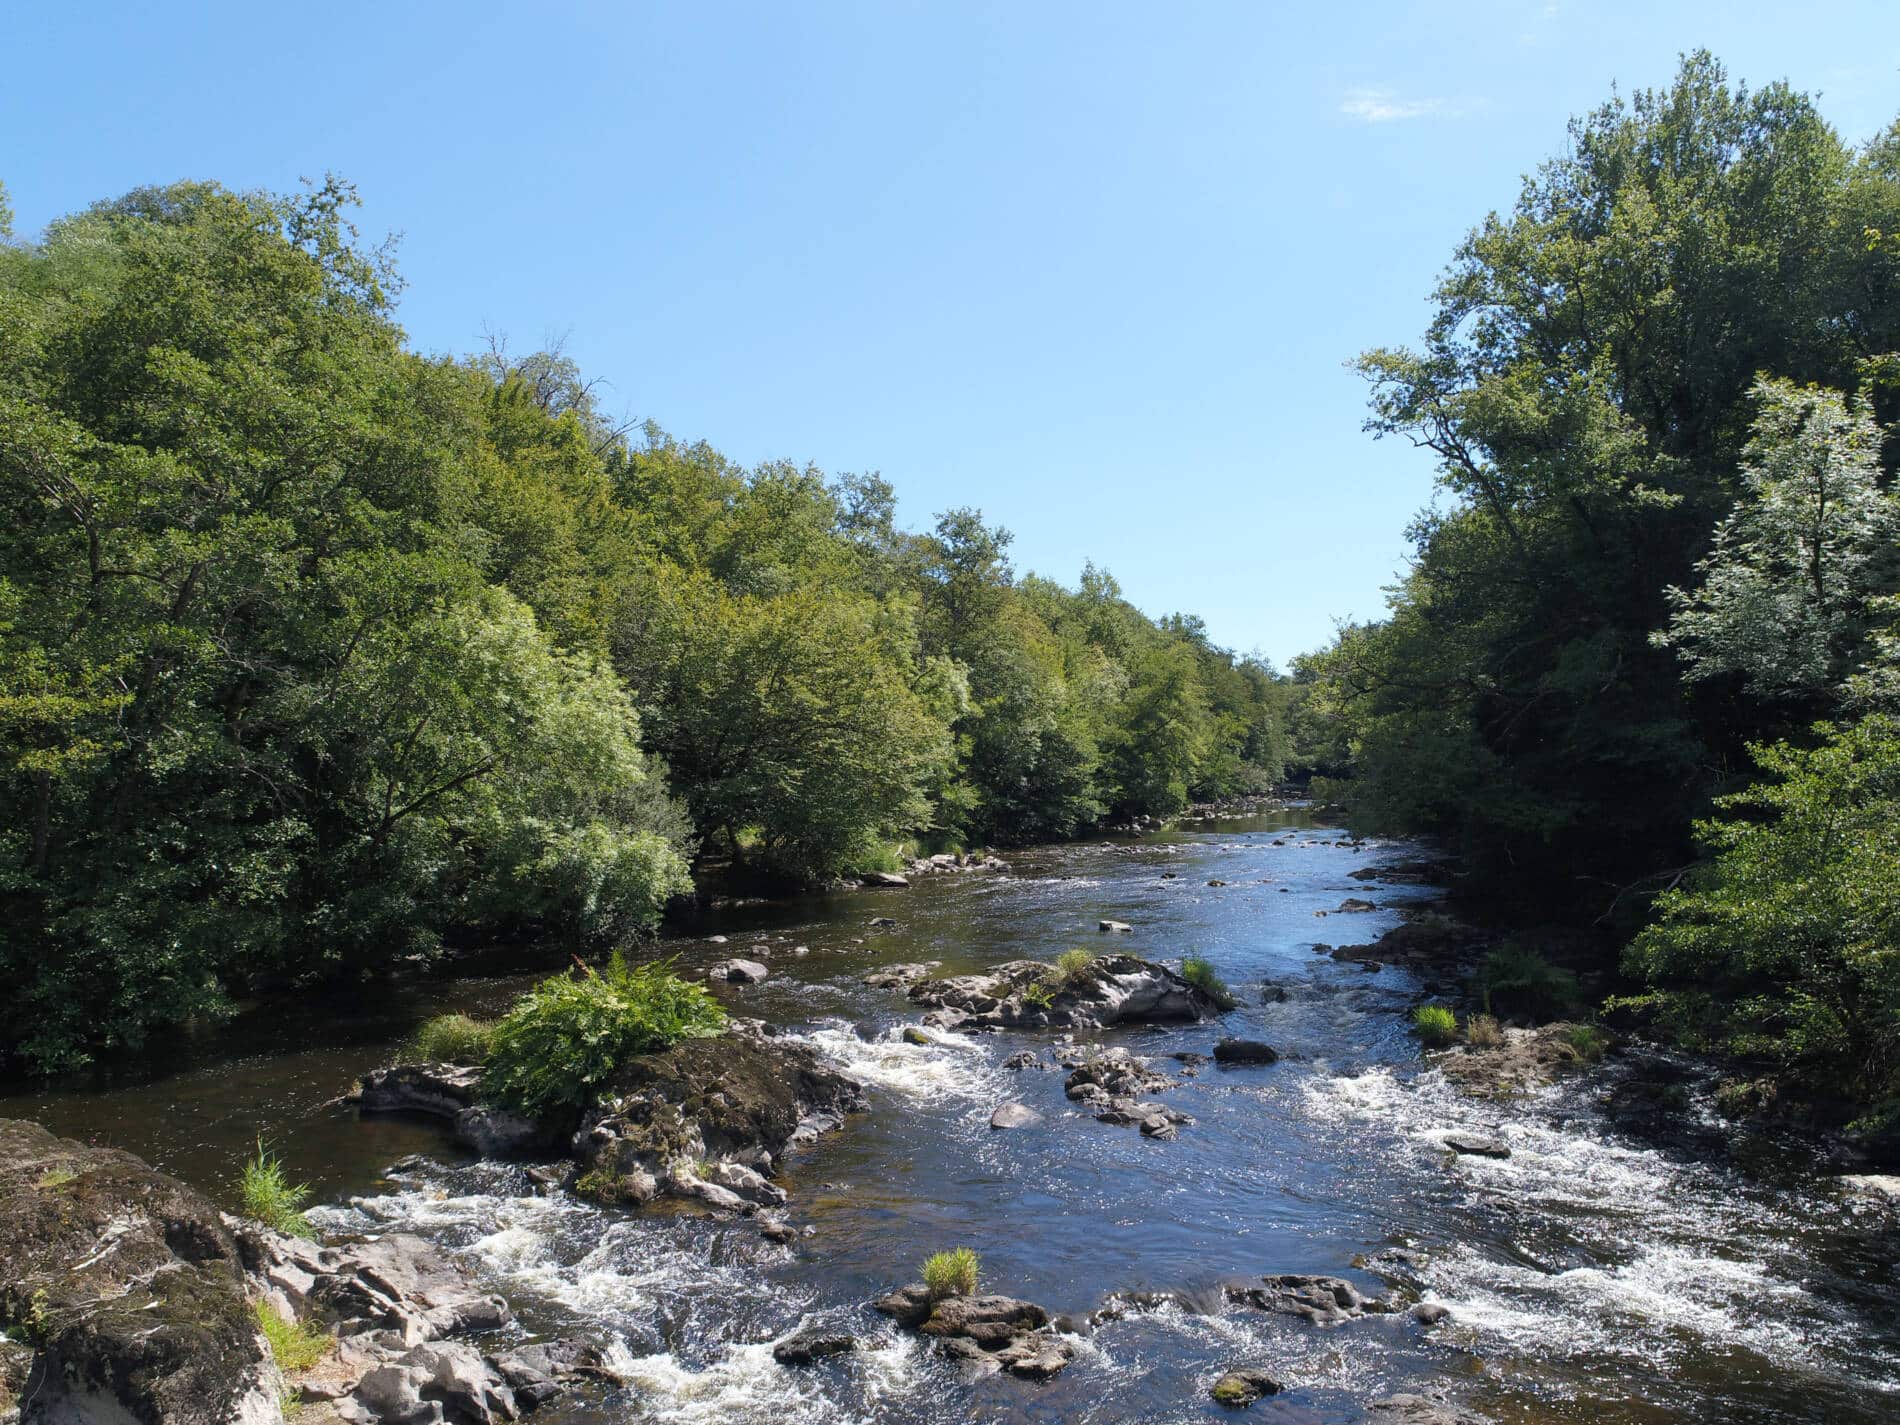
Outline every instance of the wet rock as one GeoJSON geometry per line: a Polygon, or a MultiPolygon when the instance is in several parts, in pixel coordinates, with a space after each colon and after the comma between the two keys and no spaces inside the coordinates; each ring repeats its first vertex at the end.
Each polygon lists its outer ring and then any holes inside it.
{"type": "Polygon", "coordinates": [[[1124,1319],[1130,1316],[1147,1314],[1172,1307],[1184,1307],[1188,1305],[1179,1294],[1173,1292],[1127,1291],[1111,1292],[1104,1300],[1103,1304],[1090,1314],[1087,1323],[1093,1326],[1124,1319]]]}
{"type": "Polygon", "coordinates": [[[1428,912],[1388,931],[1372,944],[1343,946],[1332,952],[1334,959],[1345,961],[1375,960],[1383,963],[1422,968],[1465,961],[1486,942],[1483,933],[1437,912],[1428,912]]]}
{"type": "Polygon", "coordinates": [[[1002,1061],[1000,1068],[1015,1071],[1043,1067],[1040,1057],[1034,1050],[1021,1050],[1012,1054],[1002,1061]]]}
{"type": "Polygon", "coordinates": [[[928,979],[941,965],[941,961],[894,964],[864,975],[862,983],[872,988],[905,989],[920,981],[928,979]]]}
{"type": "Polygon", "coordinates": [[[1434,1063],[1448,1079],[1469,1091],[1493,1097],[1508,1096],[1540,1087],[1589,1063],[1568,1040],[1573,1025],[1562,1021],[1534,1029],[1504,1027],[1500,1044],[1480,1048],[1464,1045],[1433,1057],[1434,1063]]]}
{"type": "Polygon", "coordinates": [[[1173,1080],[1152,1070],[1145,1061],[1118,1047],[1088,1057],[1073,1068],[1065,1081],[1065,1095],[1071,1099],[1086,1102],[1133,1098],[1145,1094],[1166,1092],[1173,1085],[1173,1080]]]}
{"type": "Polygon", "coordinates": [[[854,1336],[808,1328],[778,1342],[773,1347],[773,1357],[779,1364],[789,1366],[808,1366],[820,1359],[859,1350],[859,1340],[854,1336]]]}
{"type": "Polygon", "coordinates": [[[782,1218],[761,1216],[761,1235],[764,1240],[778,1244],[788,1244],[796,1240],[798,1234],[796,1228],[782,1218]]]}
{"type": "Polygon", "coordinates": [[[935,1302],[927,1287],[921,1283],[915,1283],[897,1289],[873,1301],[873,1310],[892,1317],[902,1326],[914,1329],[922,1325],[930,1315],[935,1302]]]}
{"type": "Polygon", "coordinates": [[[939,1042],[923,1029],[916,1026],[904,1026],[900,1036],[902,1042],[913,1045],[926,1047],[935,1045],[939,1042]]]}
{"type": "Polygon", "coordinates": [[[569,1339],[530,1344],[495,1359],[495,1366],[514,1393],[518,1404],[525,1409],[537,1408],[565,1393],[572,1384],[585,1381],[617,1382],[618,1378],[607,1365],[605,1351],[591,1342],[569,1339]]]}
{"type": "Polygon", "coordinates": [[[1278,1061],[1279,1053],[1265,1042],[1229,1038],[1219,1041],[1214,1048],[1214,1058],[1217,1063],[1236,1066],[1253,1065],[1269,1065],[1278,1061]]]}
{"type": "Polygon", "coordinates": [[[1422,1325],[1428,1326],[1440,1324],[1450,1318],[1452,1312],[1441,1304],[1421,1302],[1415,1305],[1411,1311],[1412,1318],[1422,1325]]]}
{"type": "Polygon", "coordinates": [[[1052,987],[1050,966],[1034,961],[1012,961],[987,974],[924,980],[911,986],[907,994],[914,1002],[935,1008],[956,1008],[980,1026],[1101,1028],[1119,1024],[1193,1021],[1215,1016],[1220,1009],[1206,992],[1163,966],[1130,955],[1102,955],[1052,987]]]}
{"type": "Polygon", "coordinates": [[[1043,1122],[1042,1116],[1021,1102],[1007,1102],[996,1108],[990,1118],[991,1130],[1010,1130],[1036,1126],[1043,1122]]]}
{"type": "Polygon", "coordinates": [[[31,1419],[50,1421],[140,1422],[144,1425],[274,1425],[280,1418],[281,1378],[256,1330],[237,1242],[214,1206],[194,1191],[129,1154],[61,1139],[30,1123],[0,1119],[0,1319],[17,1335],[32,1335],[34,1350],[19,1396],[30,1401],[31,1419]]]}
{"type": "Polygon", "coordinates": [[[766,1194],[756,1184],[789,1146],[841,1125],[844,1115],[863,1107],[863,1086],[827,1065],[808,1045],[738,1029],[716,1038],[686,1040],[666,1051],[635,1057],[616,1073],[607,1102],[584,1117],[572,1147],[584,1170],[580,1183],[607,1200],[650,1202],[654,1195],[677,1195],[725,1210],[768,1204],[783,1200],[776,1187],[766,1194]],[[695,1168],[701,1162],[711,1165],[706,1175],[695,1168]]]}
{"type": "Polygon", "coordinates": [[[912,1284],[876,1300],[874,1308],[936,1342],[941,1353],[976,1366],[1004,1371],[1025,1379],[1048,1380],[1073,1360],[1074,1349],[1050,1327],[1047,1311],[1032,1303],[998,1295],[932,1297],[923,1284],[912,1284]]]}
{"type": "Polygon", "coordinates": [[[769,973],[767,967],[757,961],[738,958],[733,958],[714,965],[707,972],[708,978],[719,981],[750,984],[764,981],[769,973]]]}
{"type": "Polygon", "coordinates": [[[1178,1135],[1177,1119],[1166,1113],[1149,1115],[1141,1119],[1138,1126],[1142,1136],[1163,1141],[1173,1141],[1178,1135]]]}
{"type": "Polygon", "coordinates": [[[1227,881],[1220,879],[1211,879],[1206,883],[1209,888],[1220,888],[1228,885],[1227,881]]]}
{"type": "Polygon", "coordinates": [[[1104,919],[1098,923],[1098,932],[1105,933],[1129,933],[1133,932],[1133,926],[1128,923],[1110,919],[1104,919]]]}
{"type": "Polygon", "coordinates": [[[904,875],[886,872],[871,872],[860,877],[860,883],[867,888],[909,888],[910,882],[904,875]]]}
{"type": "Polygon", "coordinates": [[[885,916],[878,916],[871,919],[868,924],[874,928],[895,928],[898,924],[895,918],[885,916]]]}
{"type": "Polygon", "coordinates": [[[1339,913],[1366,913],[1376,911],[1377,907],[1374,903],[1358,898],[1348,898],[1341,903],[1337,909],[1339,913]]]}
{"type": "Polygon", "coordinates": [[[482,1075],[481,1066],[434,1063],[396,1065],[367,1072],[348,1098],[365,1112],[415,1112],[452,1120],[477,1101],[482,1075]]]}
{"type": "Polygon", "coordinates": [[[459,1111],[454,1120],[454,1137],[460,1142],[482,1156],[493,1158],[518,1158],[539,1155],[557,1147],[562,1135],[549,1125],[491,1105],[477,1104],[459,1111]]]}
{"type": "Polygon", "coordinates": [[[1394,1308],[1387,1300],[1366,1298],[1349,1282],[1332,1276],[1280,1274],[1264,1277],[1260,1287],[1230,1286],[1226,1289],[1229,1301],[1272,1313],[1296,1316],[1314,1325],[1335,1325],[1371,1314],[1388,1313],[1394,1308]]]}
{"type": "Polygon", "coordinates": [[[1264,1371],[1251,1368],[1229,1370],[1219,1378],[1210,1390],[1210,1396],[1216,1403],[1232,1408],[1244,1408],[1265,1397],[1279,1392],[1283,1387],[1264,1371]]]}
{"type": "Polygon", "coordinates": [[[1462,1156],[1477,1156],[1494,1159],[1507,1159],[1512,1155],[1509,1147],[1500,1140],[1480,1135],[1463,1133],[1451,1133],[1442,1138],[1443,1145],[1453,1153],[1462,1156]]]}
{"type": "Polygon", "coordinates": [[[1288,1002],[1289,997],[1289,990],[1283,985],[1269,983],[1262,986],[1261,999],[1261,1004],[1275,1004],[1288,1002]]]}

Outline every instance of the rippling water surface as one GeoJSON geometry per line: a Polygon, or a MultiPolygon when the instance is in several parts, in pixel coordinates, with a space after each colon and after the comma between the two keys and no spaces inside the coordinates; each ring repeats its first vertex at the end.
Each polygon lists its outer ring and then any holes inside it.
{"type": "Polygon", "coordinates": [[[1648,1056],[1508,1105],[1470,1099],[1422,1064],[1403,1017],[1424,987],[1408,972],[1332,962],[1312,945],[1374,939],[1421,889],[1368,887],[1347,873],[1408,848],[1346,845],[1294,812],[1205,823],[1139,840],[1018,853],[1008,872],[933,877],[901,890],[738,910],[669,945],[687,966],[762,952],[773,978],[723,992],[732,1008],[789,1026],[868,1085],[872,1108],[787,1163],[795,1247],[767,1245],[751,1224],[609,1210],[537,1192],[521,1168],[467,1162],[428,1123],[359,1119],[329,1102],[421,1017],[447,1007],[495,1011],[532,977],[520,952],[485,976],[239,1026],[258,1052],[234,1060],[183,1044],[175,1072],[141,1082],[0,1101],[0,1115],[36,1117],[58,1131],[127,1147],[209,1189],[222,1184],[261,1128],[332,1203],[317,1214],[327,1229],[419,1232],[451,1247],[511,1297],[531,1330],[607,1329],[629,1387],[539,1417],[552,1421],[830,1425],[834,1422],[1177,1422],[1220,1416],[1206,1390],[1228,1366],[1262,1365],[1290,1386],[1249,1418],[1354,1422],[1368,1399],[1417,1385],[1451,1383],[1502,1420],[1598,1422],[1891,1422],[1900,1418],[1900,1234],[1881,1212],[1789,1167],[1765,1175],[1623,1135],[1597,1104],[1616,1074],[1662,1074],[1693,1083],[1694,1067],[1648,1056]],[[1006,1034],[903,1043],[904,997],[859,983],[880,964],[935,958],[949,973],[1088,944],[1103,916],[1136,925],[1113,946],[1164,960],[1197,953],[1215,962],[1242,1002],[1221,1024],[1107,1036],[1169,1068],[1227,1033],[1269,1040],[1286,1056],[1271,1068],[1202,1069],[1164,1097],[1197,1120],[1167,1144],[1071,1111],[1058,1072],[1002,1071],[1001,1060],[1048,1037],[1006,1034]],[[1194,1304],[1101,1326],[1054,1383],[964,1379],[864,1307],[941,1246],[977,1247],[989,1286],[1080,1317],[1114,1290],[1170,1289],[1194,1304]],[[1340,1273],[1373,1292],[1389,1281],[1452,1312],[1429,1331],[1402,1314],[1324,1330],[1221,1305],[1221,1283],[1271,1272],[1340,1273]],[[804,1323],[863,1334],[871,1348],[800,1371],[776,1365],[770,1342],[804,1323]],[[1443,1136],[1477,1128],[1510,1144],[1508,1161],[1453,1157],[1443,1136]],[[1046,1115],[1040,1128],[993,1133],[990,1110],[1015,1097],[1046,1115]],[[1379,913],[1318,917],[1349,895],[1370,896],[1379,913]]]}

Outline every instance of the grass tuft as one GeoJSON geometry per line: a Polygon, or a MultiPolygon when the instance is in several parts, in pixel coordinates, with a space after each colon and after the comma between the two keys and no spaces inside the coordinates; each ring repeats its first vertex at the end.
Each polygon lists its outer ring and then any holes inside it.
{"type": "Polygon", "coordinates": [[[273,1359],[280,1369],[288,1373],[298,1373],[309,1370],[325,1357],[335,1344],[334,1339],[328,1332],[310,1324],[285,1317],[268,1302],[258,1301],[254,1309],[259,1329],[266,1339],[273,1359]]]}
{"type": "Polygon", "coordinates": [[[1200,957],[1189,956],[1182,960],[1181,976],[1205,994],[1223,1011],[1235,1008],[1237,1001],[1231,991],[1210,961],[1200,957]]]}
{"type": "Polygon", "coordinates": [[[1096,957],[1093,951],[1078,947],[1063,952],[1055,958],[1052,970],[1046,978],[1056,989],[1078,985],[1086,978],[1088,969],[1094,962],[1096,957]]]}
{"type": "Polygon", "coordinates": [[[480,1064],[486,1061],[490,1053],[494,1024],[459,1013],[435,1016],[420,1026],[407,1047],[409,1056],[418,1061],[463,1064],[480,1064]]]}
{"type": "Polygon", "coordinates": [[[924,1284],[933,1298],[974,1295],[980,1279],[980,1259],[974,1251],[966,1246],[936,1253],[927,1259],[923,1268],[924,1284]]]}
{"type": "Polygon", "coordinates": [[[244,1163],[237,1184],[242,1213],[281,1233],[313,1240],[316,1233],[301,1211],[312,1193],[308,1184],[291,1184],[287,1177],[280,1158],[270,1152],[262,1137],[257,1142],[256,1155],[244,1163]]]}
{"type": "Polygon", "coordinates": [[[1504,1042],[1504,1036],[1498,1020],[1490,1014],[1474,1014],[1467,1019],[1465,1032],[1466,1042],[1473,1048],[1488,1048],[1501,1046],[1504,1042]]]}
{"type": "Polygon", "coordinates": [[[1601,1059],[1608,1050],[1609,1042],[1607,1034],[1597,1026],[1586,1024],[1576,1024],[1569,1027],[1565,1036],[1572,1049],[1585,1061],[1592,1062],[1601,1059]]]}
{"type": "Polygon", "coordinates": [[[1416,1007],[1412,1015],[1413,1032],[1429,1047],[1441,1048],[1453,1042],[1457,1036],[1457,1022],[1454,1013],[1447,1006],[1427,1004],[1416,1007]]]}

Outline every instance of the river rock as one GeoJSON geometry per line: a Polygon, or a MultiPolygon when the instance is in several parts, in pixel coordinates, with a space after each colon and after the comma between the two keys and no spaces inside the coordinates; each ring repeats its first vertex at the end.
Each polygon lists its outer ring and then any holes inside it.
{"type": "Polygon", "coordinates": [[[714,965],[706,972],[709,979],[728,982],[749,984],[763,982],[768,976],[769,972],[766,966],[756,961],[739,958],[733,958],[714,965]]]}
{"type": "Polygon", "coordinates": [[[1134,927],[1128,923],[1110,919],[1103,919],[1098,924],[1098,933],[1132,933],[1134,927]]]}
{"type": "Polygon", "coordinates": [[[1236,1066],[1257,1065],[1269,1065],[1278,1061],[1279,1053],[1265,1042],[1230,1038],[1223,1039],[1216,1044],[1213,1056],[1217,1063],[1236,1066]]]}
{"type": "Polygon", "coordinates": [[[1453,1153],[1462,1156],[1477,1156],[1495,1159],[1508,1159],[1511,1155],[1511,1149],[1500,1140],[1482,1135],[1463,1133],[1451,1133],[1442,1138],[1443,1145],[1453,1153]]]}
{"type": "Polygon", "coordinates": [[[1491,1425],[1487,1418],[1477,1415],[1441,1396],[1431,1396],[1407,1392],[1372,1401],[1366,1407],[1368,1425],[1491,1425]]]}
{"type": "Polygon", "coordinates": [[[364,1112],[414,1112],[451,1119],[476,1102],[482,1077],[481,1066],[435,1063],[402,1064],[373,1070],[363,1076],[349,1097],[364,1112]]]}
{"type": "Polygon", "coordinates": [[[1510,1096],[1540,1087],[1567,1073],[1586,1067],[1588,1062],[1568,1039],[1574,1025],[1564,1021],[1532,1029],[1504,1027],[1499,1044],[1485,1047],[1461,1046],[1435,1056],[1433,1062],[1449,1080],[1472,1092],[1494,1097],[1510,1096]]]}
{"type": "Polygon", "coordinates": [[[1332,952],[1333,959],[1345,961],[1371,960],[1417,968],[1460,962],[1468,958],[1486,942],[1483,933],[1436,911],[1416,917],[1388,931],[1371,945],[1345,945],[1332,952]]]}
{"type": "Polygon", "coordinates": [[[1047,1311],[1032,1303],[999,1295],[933,1297],[920,1282],[899,1289],[873,1302],[874,1309],[895,1318],[899,1324],[934,1340],[943,1354],[976,1366],[1004,1371],[1025,1379],[1046,1380],[1056,1375],[1073,1359],[1074,1349],[1050,1327],[1047,1311]]]}
{"type": "Polygon", "coordinates": [[[1365,1298],[1351,1283],[1337,1277],[1281,1274],[1264,1277],[1260,1287],[1230,1286],[1225,1290],[1229,1300],[1272,1313],[1297,1316],[1314,1325],[1335,1325],[1371,1314],[1389,1313],[1394,1308],[1388,1300],[1365,1298]]]}
{"type": "Polygon", "coordinates": [[[827,1332],[814,1328],[806,1328],[774,1344],[772,1355],[779,1364],[789,1366],[808,1366],[820,1359],[859,1350],[859,1340],[848,1334],[827,1332]]]}
{"type": "Polygon", "coordinates": [[[872,917],[868,924],[873,928],[894,928],[899,924],[895,918],[887,916],[872,917]]]}
{"type": "Polygon", "coordinates": [[[1348,898],[1341,903],[1337,909],[1339,913],[1366,913],[1376,911],[1377,907],[1374,903],[1358,898],[1348,898]]]}
{"type": "Polygon", "coordinates": [[[581,1182],[594,1197],[609,1201],[650,1202],[654,1183],[660,1195],[678,1195],[726,1210],[749,1210],[771,1199],[750,1187],[750,1180],[719,1165],[723,1159],[749,1168],[754,1175],[770,1172],[786,1148],[841,1125],[844,1115],[863,1107],[863,1086],[827,1065],[810,1047],[739,1024],[723,1036],[686,1040],[665,1051],[633,1058],[616,1073],[606,1102],[584,1116],[571,1145],[584,1170],[581,1182]],[[711,1162],[711,1175],[701,1173],[696,1165],[711,1162]]]}
{"type": "Polygon", "coordinates": [[[1029,960],[1011,961],[986,974],[927,979],[912,985],[907,993],[913,1001],[927,1006],[960,1010],[975,1026],[1100,1028],[1120,1024],[1194,1021],[1215,1016],[1220,1009],[1206,992],[1165,967],[1133,956],[1116,954],[1097,957],[1061,983],[1054,983],[1050,966],[1029,960]]]}
{"type": "Polygon", "coordinates": [[[1411,1310],[1412,1318],[1421,1325],[1430,1326],[1440,1324],[1450,1318],[1451,1312],[1447,1307],[1436,1303],[1419,1302],[1411,1310]]]}
{"type": "Polygon", "coordinates": [[[1010,1130],[1036,1126],[1043,1122],[1041,1115],[1026,1105],[1012,1101],[1000,1105],[993,1111],[989,1122],[992,1130],[1010,1130]]]}
{"type": "Polygon", "coordinates": [[[910,881],[902,874],[886,872],[871,872],[860,876],[860,883],[867,888],[909,888],[910,881]]]}
{"type": "Polygon", "coordinates": [[[913,984],[929,978],[941,965],[941,961],[893,964],[863,976],[862,983],[869,987],[891,989],[906,989],[913,984]]]}
{"type": "Polygon", "coordinates": [[[1283,1386],[1264,1371],[1251,1368],[1229,1370],[1217,1380],[1210,1391],[1210,1396],[1216,1403],[1232,1408],[1244,1408],[1269,1395],[1278,1393],[1283,1386]]]}
{"type": "Polygon", "coordinates": [[[1034,1050],[1021,1050],[1010,1055],[999,1065],[1002,1069],[1016,1071],[1043,1067],[1040,1056],[1034,1050]]]}
{"type": "Polygon", "coordinates": [[[123,1152],[60,1139],[32,1123],[0,1119],[0,1324],[32,1341],[33,1353],[20,1394],[37,1422],[132,1422],[148,1425],[279,1425],[282,1379],[256,1329],[237,1242],[214,1206],[184,1184],[123,1152]]]}

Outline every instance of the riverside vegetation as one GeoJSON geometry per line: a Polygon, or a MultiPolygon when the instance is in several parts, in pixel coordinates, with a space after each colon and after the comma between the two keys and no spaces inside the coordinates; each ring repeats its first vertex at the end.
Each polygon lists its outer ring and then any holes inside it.
{"type": "Polygon", "coordinates": [[[233,193],[206,183],[141,190],[53,223],[37,241],[0,240],[0,1023],[5,1069],[54,1072],[227,1012],[240,997],[375,973],[481,936],[548,935],[609,944],[652,926],[701,858],[721,857],[793,885],[893,865],[898,851],[1064,838],[1114,817],[1169,815],[1196,798],[1259,792],[1283,773],[1294,686],[1265,665],[1218,650],[1194,617],[1145,618],[1093,567],[1074,589],[1011,568],[1008,533],[969,508],[944,512],[926,534],[901,531],[887,482],[778,462],[743,470],[711,448],[609,419],[595,385],[557,352],[436,357],[410,351],[392,313],[401,282],[386,250],[362,244],[347,221],[352,191],[334,179],[296,197],[233,193]]]}

